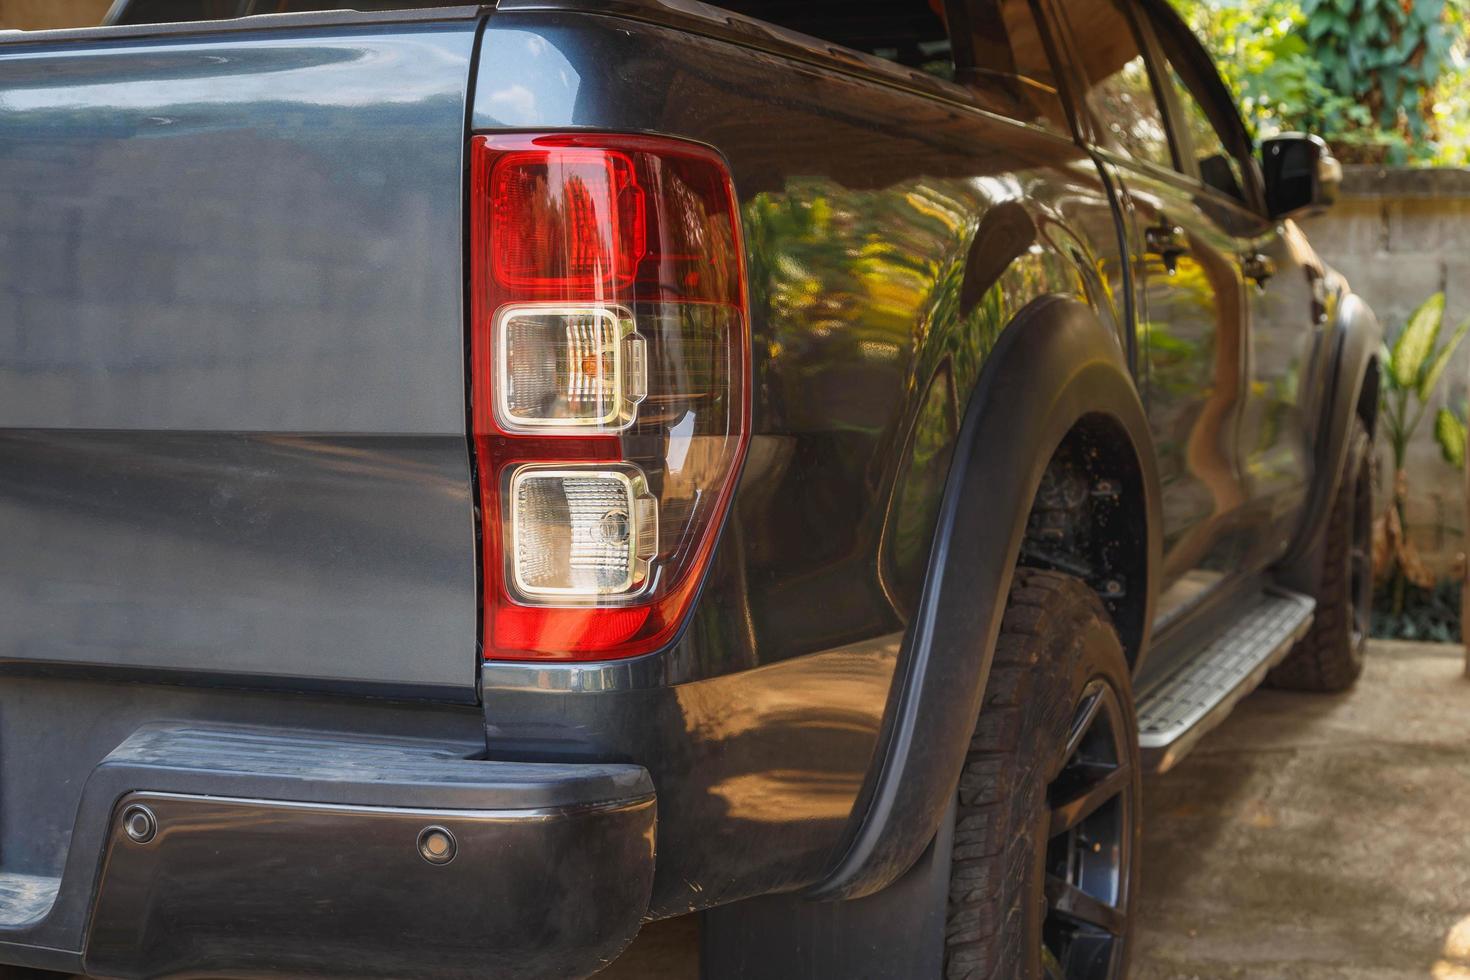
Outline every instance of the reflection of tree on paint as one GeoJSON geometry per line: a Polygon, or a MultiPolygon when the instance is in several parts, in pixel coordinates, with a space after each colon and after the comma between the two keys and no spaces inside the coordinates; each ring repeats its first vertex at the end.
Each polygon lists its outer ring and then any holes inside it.
{"type": "MultiPolygon", "coordinates": [[[[803,513],[829,521],[847,514],[860,521],[862,496],[875,494],[888,500],[881,528],[881,577],[890,602],[904,608],[920,583],[963,406],[957,393],[972,390],[986,356],[1023,302],[1052,291],[1084,298],[1080,271],[1041,245],[1027,192],[1014,177],[967,180],[922,179],[878,190],[848,189],[827,178],[790,180],[783,192],[758,193],[744,208],[759,411],[772,432],[800,434],[804,454],[819,453],[834,470],[833,479],[789,488],[775,522],[802,520],[803,513]],[[1000,230],[991,214],[1010,214],[1028,230],[983,283],[966,273],[976,249],[1000,230]],[[875,452],[865,456],[840,449],[860,438],[873,441],[875,452]],[[908,432],[887,429],[899,419],[912,419],[908,432]]],[[[817,545],[810,556],[814,566],[824,560],[817,545]]]]}
{"type": "Polygon", "coordinates": [[[1148,410],[1155,436],[1161,482],[1165,490],[1166,575],[1180,575],[1207,562],[1220,532],[1219,522],[1244,503],[1244,489],[1235,465],[1234,420],[1243,396],[1241,317],[1237,274],[1230,260],[1191,234],[1188,249],[1178,257],[1171,274],[1157,254],[1147,256],[1145,307],[1150,318],[1146,339],[1150,397],[1148,410]]]}
{"type": "MultiPolygon", "coordinates": [[[[793,391],[802,389],[802,398],[782,398],[780,392],[766,392],[772,405],[807,405],[813,400],[806,386],[831,382],[830,395],[843,401],[882,398],[886,389],[898,395],[918,337],[937,298],[944,257],[956,254],[963,243],[965,217],[981,203],[972,192],[957,200],[923,183],[881,191],[848,190],[825,180],[814,179],[790,185],[786,194],[761,193],[745,207],[753,309],[767,357],[782,357],[781,385],[793,391]]],[[[881,420],[887,414],[860,410],[851,418],[881,420]]],[[[830,403],[814,409],[826,416],[830,403]]],[[[792,418],[787,423],[801,428],[801,420],[792,418]]],[[[954,181],[950,193],[964,185],[954,181]]]]}

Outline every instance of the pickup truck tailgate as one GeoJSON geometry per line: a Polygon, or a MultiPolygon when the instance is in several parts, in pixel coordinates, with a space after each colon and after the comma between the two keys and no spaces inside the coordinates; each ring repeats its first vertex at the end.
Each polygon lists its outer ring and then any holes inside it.
{"type": "Polygon", "coordinates": [[[0,663],[118,669],[142,676],[474,701],[477,660],[474,526],[465,424],[462,222],[466,97],[478,21],[473,8],[444,12],[304,15],[174,27],[0,35],[0,603],[0,663]]]}

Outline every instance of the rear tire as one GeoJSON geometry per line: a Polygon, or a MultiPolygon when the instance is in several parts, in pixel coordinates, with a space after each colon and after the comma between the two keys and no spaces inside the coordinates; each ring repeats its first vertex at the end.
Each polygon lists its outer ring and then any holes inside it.
{"type": "Polygon", "coordinates": [[[982,708],[959,785],[946,925],[945,976],[973,980],[1024,978],[1113,980],[1126,974],[1137,863],[1140,771],[1129,667],[1119,639],[1097,597],[1082,582],[1063,574],[1019,569],[1011,591],[982,708]]]}
{"type": "Polygon", "coordinates": [[[1282,662],[1268,676],[1269,685],[1280,688],[1316,692],[1338,692],[1351,688],[1361,674],[1370,626],[1372,592],[1371,537],[1372,533],[1371,440],[1362,421],[1354,417],[1344,475],[1333,502],[1325,531],[1324,554],[1313,627],[1282,662]]]}

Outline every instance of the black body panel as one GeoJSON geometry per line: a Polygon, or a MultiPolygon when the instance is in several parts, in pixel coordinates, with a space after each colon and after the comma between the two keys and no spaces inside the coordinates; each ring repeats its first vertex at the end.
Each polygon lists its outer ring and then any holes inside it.
{"type": "Polygon", "coordinates": [[[84,963],[92,974],[121,977],[197,976],[200,962],[215,976],[382,978],[413,976],[518,978],[585,975],[615,957],[636,932],[651,880],[653,809],[652,797],[561,811],[485,811],[357,807],[139,792],[122,798],[119,808],[147,807],[159,825],[154,840],[140,845],[115,825],[109,840],[84,963]],[[453,836],[453,859],[440,866],[424,860],[415,846],[422,834],[436,831],[453,836]]]}
{"type": "MultiPolygon", "coordinates": [[[[979,377],[1030,301],[1049,294],[1094,310],[1092,323],[1127,391],[1126,272],[1110,197],[1091,159],[1068,137],[977,110],[967,89],[931,78],[925,86],[788,43],[779,52],[629,19],[505,9],[492,16],[483,35],[472,119],[476,129],[654,131],[711,144],[728,158],[742,213],[751,308],[754,406],[752,446],[700,600],[676,645],[639,660],[617,664],[486,663],[481,678],[490,751],[498,757],[627,760],[648,766],[662,801],[653,915],[667,915],[819,882],[840,855],[900,696],[892,682],[903,635],[913,629],[950,468],[963,445],[959,430],[979,377]]],[[[1003,396],[1025,418],[1043,403],[1018,390],[1003,396]]],[[[933,834],[927,797],[915,833],[933,834]]],[[[983,675],[983,628],[970,667],[983,675]]],[[[972,673],[961,687],[966,698],[978,690],[972,673]]],[[[1039,468],[1049,451],[1033,445],[1039,468]]]]}
{"type": "Polygon", "coordinates": [[[493,963],[499,976],[585,973],[617,953],[636,932],[652,886],[654,799],[647,773],[637,766],[525,764],[484,761],[476,744],[276,728],[156,725],[140,729],[117,746],[85,779],[65,869],[26,881],[55,891],[29,918],[0,926],[0,950],[20,962],[74,970],[84,947],[87,971],[108,976],[403,976],[429,966],[438,976],[474,976],[493,963]],[[435,827],[452,835],[447,861],[429,861],[420,852],[422,836],[435,827]]]}

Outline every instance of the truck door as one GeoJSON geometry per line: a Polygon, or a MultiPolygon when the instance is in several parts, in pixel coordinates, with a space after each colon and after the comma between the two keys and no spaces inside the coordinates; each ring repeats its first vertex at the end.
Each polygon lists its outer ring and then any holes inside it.
{"type": "Polygon", "coordinates": [[[1216,590],[1236,570],[1242,543],[1235,531],[1246,499],[1238,466],[1237,431],[1244,390],[1244,293],[1232,239],[1222,231],[1201,200],[1197,184],[1180,171],[1161,91],[1137,24],[1114,0],[1078,0],[1058,6],[1070,29],[1070,53],[1081,92],[1082,127],[1117,188],[1134,265],[1135,310],[1148,415],[1155,442],[1163,498],[1164,568],[1158,614],[1161,625],[1216,590]]]}
{"type": "Polygon", "coordinates": [[[1158,48],[1184,174],[1196,182],[1197,201],[1220,234],[1231,241],[1245,286],[1247,325],[1243,346],[1245,383],[1237,441],[1246,503],[1240,524],[1243,567],[1259,569],[1280,556],[1296,526],[1309,484],[1310,456],[1302,408],[1321,328],[1314,310],[1313,278],[1319,273],[1300,258],[1311,253],[1295,227],[1267,219],[1263,192],[1246,133],[1230,96],[1192,32],[1170,11],[1160,8],[1147,11],[1158,48]]]}

